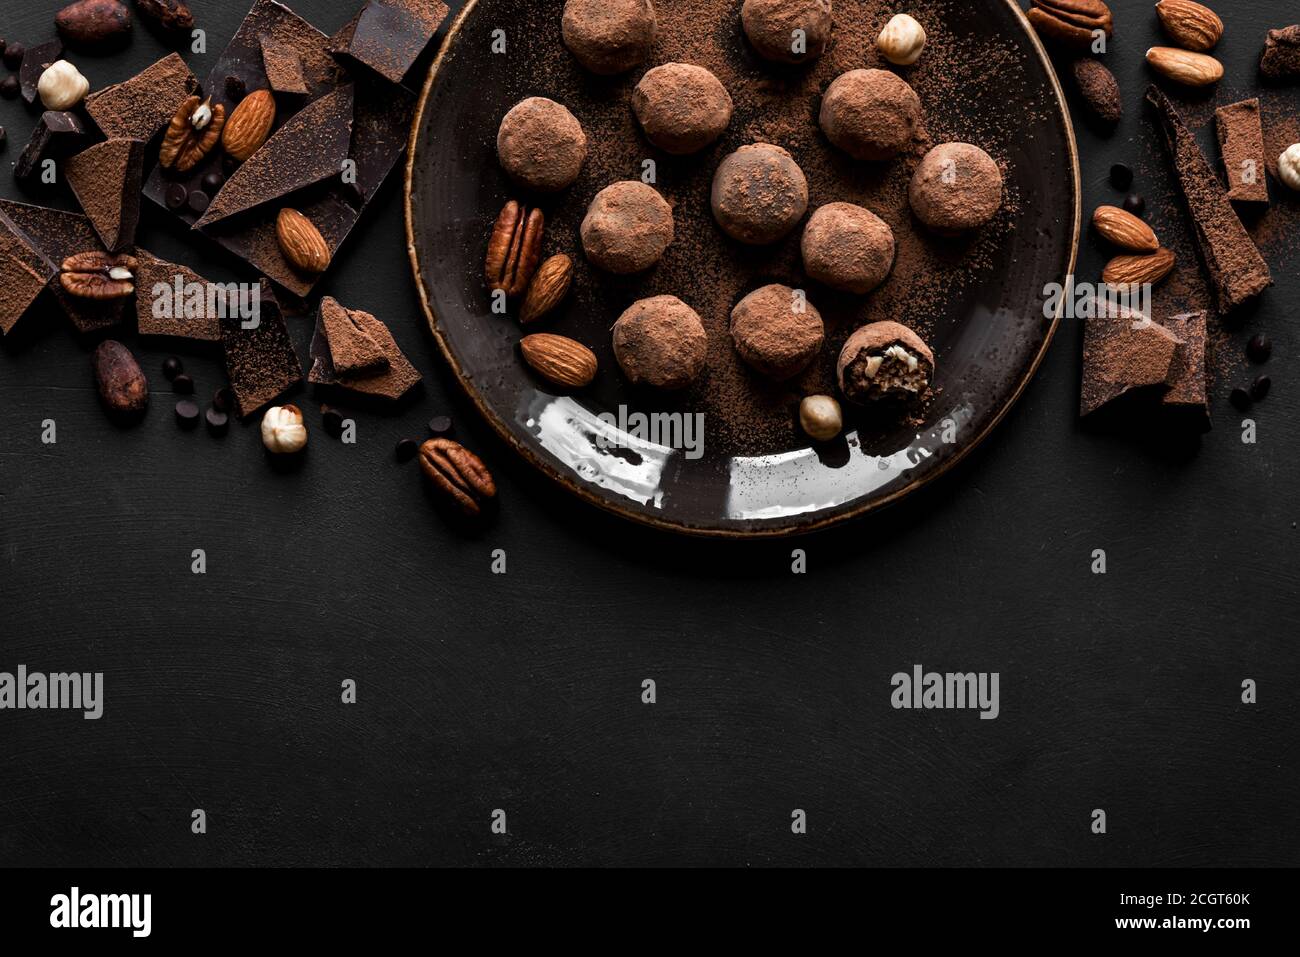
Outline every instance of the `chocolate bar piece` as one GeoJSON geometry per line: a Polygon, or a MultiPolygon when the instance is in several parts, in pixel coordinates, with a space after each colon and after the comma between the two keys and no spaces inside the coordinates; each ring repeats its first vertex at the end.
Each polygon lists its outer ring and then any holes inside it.
{"type": "Polygon", "coordinates": [[[1162,325],[1183,343],[1174,360],[1169,377],[1170,388],[1160,401],[1163,406],[1192,418],[1203,431],[1210,428],[1210,415],[1207,378],[1207,317],[1204,311],[1170,317],[1162,325]]]}
{"type": "Polygon", "coordinates": [[[184,101],[198,89],[197,80],[183,59],[173,52],[134,77],[94,93],[85,100],[85,109],[107,138],[114,139],[135,139],[148,142],[166,127],[184,101]]]}
{"type": "Polygon", "coordinates": [[[302,370],[288,333],[280,306],[269,283],[263,279],[260,289],[259,314],[254,327],[245,329],[243,325],[253,323],[236,315],[228,315],[220,320],[221,337],[225,354],[228,377],[235,395],[240,418],[248,417],[302,381],[302,370]]]}
{"type": "Polygon", "coordinates": [[[368,0],[363,8],[335,37],[332,45],[335,53],[343,58],[363,64],[395,84],[399,84],[427,46],[448,15],[448,6],[438,0],[368,0]]]}
{"type": "Polygon", "coordinates": [[[24,233],[4,212],[0,211],[0,336],[8,333],[17,323],[58,272],[58,267],[30,242],[24,233]]]}
{"type": "Polygon", "coordinates": [[[334,371],[341,376],[364,376],[382,372],[390,367],[390,360],[383,348],[367,330],[360,318],[360,314],[341,305],[337,300],[327,296],[322,298],[319,308],[319,325],[327,341],[334,371]]]}
{"type": "Polygon", "coordinates": [[[1155,112],[1175,175],[1192,219],[1197,247],[1221,312],[1227,314],[1260,294],[1273,282],[1269,268],[1233,208],[1227,194],[1191,133],[1166,95],[1154,85],[1148,89],[1147,100],[1155,112]]]}
{"type": "Polygon", "coordinates": [[[20,181],[27,181],[42,171],[46,160],[53,160],[57,162],[75,151],[85,139],[86,131],[79,118],[72,112],[46,111],[34,129],[31,138],[15,164],[14,175],[20,181]]]}
{"type": "MultiPolygon", "coordinates": [[[[88,251],[106,251],[88,218],[82,215],[0,199],[0,211],[25,234],[30,244],[52,263],[59,267],[69,256],[88,251]]],[[[71,296],[55,281],[51,287],[60,305],[79,332],[88,333],[111,327],[121,321],[127,299],[103,301],[71,296]]]]}
{"type": "Polygon", "coordinates": [[[302,60],[294,50],[272,40],[263,40],[261,45],[263,58],[263,64],[270,88],[275,93],[305,95],[310,92],[303,74],[302,60]]]}
{"type": "Polygon", "coordinates": [[[319,317],[311,347],[312,368],[308,378],[312,384],[336,388],[355,394],[395,402],[406,396],[421,383],[422,377],[401,351],[387,327],[373,315],[357,310],[347,310],[357,327],[378,345],[388,360],[388,368],[382,371],[368,374],[346,375],[339,373],[333,365],[334,345],[329,338],[323,318],[319,317]]]}
{"type": "Polygon", "coordinates": [[[65,177],[104,245],[111,252],[133,244],[140,211],[140,199],[145,143],[139,140],[112,139],[90,147],[69,159],[64,166],[65,177]]]}
{"type": "Polygon", "coordinates": [[[136,278],[136,301],[139,333],[143,335],[165,336],[208,342],[219,342],[222,338],[220,320],[223,315],[237,313],[237,307],[227,302],[232,288],[221,284],[212,283],[185,266],[169,262],[139,249],[136,254],[139,266],[136,278]]]}
{"type": "Polygon", "coordinates": [[[1269,31],[1260,65],[1261,73],[1273,79],[1292,79],[1300,77],[1300,24],[1269,31]]]}
{"type": "Polygon", "coordinates": [[[38,95],[38,82],[44,71],[55,62],[62,58],[63,46],[61,40],[56,39],[37,46],[26,48],[19,72],[19,78],[22,98],[29,104],[35,103],[38,95]]]}
{"type": "Polygon", "coordinates": [[[1086,320],[1083,356],[1083,377],[1080,410],[1080,417],[1089,416],[1123,396],[1142,390],[1163,389],[1169,385],[1176,357],[1182,342],[1173,332],[1154,322],[1121,309],[1117,314],[1100,316],[1086,320]]]}
{"type": "Polygon", "coordinates": [[[1228,199],[1241,202],[1269,203],[1263,131],[1259,99],[1251,99],[1218,108],[1216,112],[1216,122],[1218,137],[1229,186],[1228,199]]]}

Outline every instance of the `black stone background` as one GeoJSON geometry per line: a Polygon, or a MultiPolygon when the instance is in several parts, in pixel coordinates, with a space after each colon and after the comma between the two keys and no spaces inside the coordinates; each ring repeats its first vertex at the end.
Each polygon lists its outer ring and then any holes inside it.
{"type": "MultiPolygon", "coordinates": [[[[1271,262],[1279,281],[1251,323],[1274,337],[1273,394],[1257,411],[1259,444],[1245,446],[1222,384],[1214,401],[1215,431],[1192,458],[1171,457],[1144,440],[1086,433],[1077,424],[1079,325],[1067,322],[1035,382],[991,439],[957,471],[889,512],[804,541],[732,545],[668,538],[603,515],[545,484],[478,421],[425,331],[404,251],[400,177],[395,175],[319,290],[382,316],[429,380],[425,398],[397,418],[359,412],[359,444],[344,447],[315,430],[307,467],[289,476],[268,469],[253,425],[220,440],[176,430],[160,365],[168,351],[136,341],[156,394],[148,420],[132,432],[113,429],[96,404],[85,347],[56,319],[0,349],[0,669],[105,671],[106,714],[98,723],[69,712],[0,712],[0,865],[499,864],[1268,865],[1300,863],[1297,829],[1297,412],[1297,257],[1271,262]],[[498,475],[503,506],[496,524],[477,538],[454,534],[431,510],[414,467],[393,464],[393,444],[445,411],[498,475]],[[914,666],[1001,673],[1001,718],[890,709],[890,675],[914,666]],[[1109,834],[1090,834],[1091,809],[1107,810],[1109,834]],[[490,834],[494,808],[507,810],[509,837],[490,834]],[[1243,678],[1259,682],[1259,704],[1240,703],[1243,678]],[[359,682],[359,704],[340,704],[343,679],[359,682]],[[191,575],[191,549],[206,549],[208,574],[191,575]],[[791,575],[792,548],[807,550],[808,574],[791,575]],[[43,419],[57,420],[58,445],[40,444],[43,419]],[[207,811],[208,834],[191,834],[191,809],[207,811]],[[807,810],[808,834],[791,834],[793,808],[807,810]],[[1094,548],[1107,550],[1109,573],[1090,573],[1094,548]],[[658,704],[639,702],[643,679],[657,681],[658,704]],[[491,552],[507,551],[508,575],[491,574],[491,552]]],[[[1080,127],[1086,211],[1120,198],[1105,182],[1112,161],[1137,162],[1155,140],[1139,108],[1157,23],[1148,0],[1114,0],[1118,31],[1108,63],[1121,77],[1129,115],[1110,139],[1080,127]]],[[[1251,92],[1264,32],[1286,14],[1281,3],[1233,0],[1220,53],[1230,70],[1219,96],[1251,92]]],[[[243,277],[214,248],[190,244],[151,210],[140,242],[219,281],[243,277]]],[[[165,51],[139,26],[130,48],[117,56],[77,59],[95,87],[130,76],[165,51]]],[[[1,0],[0,34],[30,43],[48,38],[59,2],[1,0]]],[[[196,0],[209,52],[186,58],[202,78],[243,16],[244,4],[196,0]]],[[[5,100],[6,168],[16,159],[35,117],[5,100]]],[[[298,0],[296,10],[330,33],[353,13],[351,4],[298,0]]],[[[218,359],[183,355],[205,398],[221,381],[218,359]]],[[[1080,278],[1097,277],[1106,251],[1085,231],[1080,278]]],[[[1164,232],[1187,229],[1181,212],[1157,206],[1151,218],[1164,232]]],[[[1169,196],[1166,180],[1144,184],[1151,195],[1169,196]]],[[[21,197],[6,169],[3,196],[21,197]]],[[[293,328],[305,354],[308,323],[293,328]]]]}

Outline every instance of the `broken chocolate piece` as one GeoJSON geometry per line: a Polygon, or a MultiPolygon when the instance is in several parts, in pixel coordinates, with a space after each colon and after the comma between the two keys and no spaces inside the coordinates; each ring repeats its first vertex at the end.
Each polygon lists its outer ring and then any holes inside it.
{"type": "Polygon", "coordinates": [[[274,134],[232,175],[194,226],[200,229],[340,174],[348,157],[351,140],[353,107],[353,86],[348,84],[320,98],[294,115],[274,134]]]}
{"type": "Polygon", "coordinates": [[[348,310],[360,329],[378,344],[388,359],[389,367],[384,372],[352,376],[342,375],[334,368],[330,342],[327,337],[322,319],[318,320],[311,347],[312,366],[309,379],[312,384],[340,389],[351,393],[395,402],[406,396],[422,381],[422,377],[401,351],[387,327],[373,315],[357,310],[348,310]]]}
{"type": "Polygon", "coordinates": [[[64,166],[65,177],[106,248],[112,252],[133,244],[140,211],[140,196],[145,144],[141,140],[112,139],[90,147],[69,159],[64,166]]]}
{"type": "Polygon", "coordinates": [[[355,83],[352,158],[356,164],[356,181],[349,192],[359,194],[361,206],[370,202],[405,151],[415,110],[415,96],[404,88],[391,86],[381,79],[363,76],[355,83]]]}
{"type": "Polygon", "coordinates": [[[139,331],[141,335],[152,335],[212,342],[221,341],[220,318],[228,313],[238,314],[239,303],[230,303],[226,298],[239,290],[235,284],[224,285],[211,282],[183,265],[172,263],[141,250],[136,253],[138,268],[136,279],[136,302],[139,331]]]}
{"type": "Polygon", "coordinates": [[[19,72],[19,76],[22,98],[29,104],[35,103],[38,95],[37,85],[41,76],[50,65],[62,58],[63,45],[61,40],[56,39],[40,45],[26,49],[19,72]]]}
{"type": "Polygon", "coordinates": [[[309,90],[303,72],[301,59],[293,50],[272,40],[263,40],[261,44],[264,68],[270,88],[273,92],[285,94],[308,94],[309,90]]]}
{"type": "Polygon", "coordinates": [[[182,103],[198,89],[197,80],[179,54],[171,53],[132,78],[94,93],[85,102],[86,111],[109,139],[136,139],[148,142],[166,127],[182,103]]]}
{"type": "Polygon", "coordinates": [[[1166,389],[1182,341],[1165,327],[1122,309],[1117,314],[1085,319],[1085,330],[1080,417],[1087,417],[1125,395],[1142,390],[1166,389]]]}
{"type": "Polygon", "coordinates": [[[1218,139],[1229,185],[1228,199],[1241,202],[1269,203],[1263,131],[1259,99],[1251,99],[1218,108],[1216,115],[1218,139]]]}
{"type": "Polygon", "coordinates": [[[1270,30],[1260,64],[1261,73],[1273,79],[1289,79],[1300,78],[1300,23],[1281,29],[1270,30]]]}
{"type": "Polygon", "coordinates": [[[362,63],[395,84],[399,84],[427,46],[448,15],[448,6],[438,0],[368,0],[362,9],[333,39],[332,48],[337,55],[351,61],[362,63]]]}
{"type": "MultiPolygon", "coordinates": [[[[88,218],[82,215],[0,199],[0,211],[25,234],[30,244],[52,263],[61,264],[71,256],[92,251],[106,252],[88,218]]],[[[80,298],[69,295],[56,282],[50,286],[60,305],[80,333],[94,332],[114,325],[121,321],[126,298],[104,301],[80,298]]]]}
{"type": "Polygon", "coordinates": [[[1166,95],[1154,85],[1148,89],[1147,101],[1154,109],[1172,166],[1192,220],[1197,247],[1221,312],[1226,314],[1259,295],[1273,282],[1269,268],[1235,212],[1222,185],[1213,171],[1195,139],[1166,95]]]}
{"type": "Polygon", "coordinates": [[[1180,414],[1186,414],[1203,432],[1210,429],[1210,416],[1207,377],[1207,317],[1204,311],[1170,317],[1163,323],[1164,327],[1183,342],[1172,364],[1169,379],[1170,388],[1161,401],[1162,405],[1180,414]]]}
{"type": "Polygon", "coordinates": [[[24,233],[7,215],[0,211],[0,336],[8,333],[21,318],[58,272],[58,267],[30,242],[24,233]]]}
{"type": "Polygon", "coordinates": [[[70,112],[46,111],[33,131],[31,138],[15,164],[14,175],[20,181],[26,181],[42,171],[46,160],[60,161],[78,149],[84,140],[86,133],[84,126],[76,115],[70,112]]]}
{"type": "Polygon", "coordinates": [[[334,370],[341,376],[364,376],[376,374],[389,368],[390,361],[382,346],[368,332],[356,311],[348,309],[331,297],[322,297],[319,309],[319,324],[326,338],[334,370]]]}
{"type": "Polygon", "coordinates": [[[302,381],[301,367],[289,336],[282,312],[269,283],[263,280],[260,288],[259,313],[254,328],[242,328],[246,324],[252,324],[253,320],[245,320],[237,315],[228,315],[220,320],[221,337],[225,353],[228,378],[235,394],[239,416],[245,419],[302,381]]]}

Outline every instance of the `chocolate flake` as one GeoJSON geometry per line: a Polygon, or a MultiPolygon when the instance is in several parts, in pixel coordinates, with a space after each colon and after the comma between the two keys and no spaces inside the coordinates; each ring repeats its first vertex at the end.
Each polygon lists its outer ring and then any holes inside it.
{"type": "Polygon", "coordinates": [[[168,124],[183,101],[198,90],[197,80],[179,54],[172,53],[158,61],[134,77],[94,93],[85,101],[85,109],[106,137],[114,139],[136,139],[148,142],[168,124]]]}
{"type": "Polygon", "coordinates": [[[1251,99],[1218,108],[1216,112],[1216,127],[1229,187],[1228,198],[1234,201],[1260,203],[1269,203],[1263,132],[1259,99],[1251,99]]]}
{"type": "Polygon", "coordinates": [[[1119,315],[1104,315],[1086,320],[1083,356],[1083,378],[1080,409],[1080,417],[1089,416],[1123,396],[1136,391],[1166,387],[1175,368],[1174,361],[1182,342],[1175,334],[1158,324],[1122,310],[1119,315]]]}
{"type": "Polygon", "coordinates": [[[63,45],[61,40],[56,39],[40,45],[26,49],[19,72],[19,76],[22,98],[29,104],[35,103],[38,95],[38,82],[44,71],[55,62],[62,58],[63,45]]]}
{"type": "Polygon", "coordinates": [[[309,94],[309,89],[303,73],[302,61],[298,54],[290,48],[267,38],[261,42],[264,69],[272,92],[287,94],[309,94]]]}
{"type": "Polygon", "coordinates": [[[68,160],[64,168],[65,177],[104,245],[111,252],[133,244],[140,211],[140,198],[145,142],[138,140],[112,139],[90,147],[68,160]]]}
{"type": "Polygon", "coordinates": [[[136,303],[139,331],[141,335],[163,336],[209,342],[222,341],[220,317],[230,311],[237,311],[238,305],[227,306],[225,298],[229,290],[227,286],[212,283],[184,265],[169,262],[139,249],[136,254],[139,265],[136,280],[136,303]]]}
{"type": "Polygon", "coordinates": [[[448,15],[448,6],[438,0],[368,0],[364,7],[334,38],[331,49],[340,57],[364,64],[395,84],[400,83],[427,46],[448,15]]]}
{"type": "Polygon", "coordinates": [[[301,367],[289,336],[282,312],[269,283],[263,279],[260,290],[260,313],[257,327],[249,329],[243,328],[244,321],[238,314],[228,315],[220,320],[221,337],[225,353],[228,378],[235,394],[240,418],[248,417],[302,381],[301,367]]]}
{"type": "Polygon", "coordinates": [[[19,227],[4,213],[0,211],[0,335],[8,334],[58,272],[58,267],[33,245],[19,227]]]}

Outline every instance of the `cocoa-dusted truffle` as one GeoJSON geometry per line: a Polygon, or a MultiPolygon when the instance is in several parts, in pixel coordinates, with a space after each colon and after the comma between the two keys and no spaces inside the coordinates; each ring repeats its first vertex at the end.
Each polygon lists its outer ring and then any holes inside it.
{"type": "Polygon", "coordinates": [[[656,146],[674,155],[692,154],[710,145],[726,130],[733,112],[733,101],[725,88],[712,72],[702,67],[679,63],[670,63],[656,67],[645,74],[633,93],[632,106],[648,140],[656,146]]]}
{"type": "Polygon", "coordinates": [[[784,285],[773,284],[758,289],[743,298],[731,312],[730,330],[736,349],[745,362],[758,371],[778,381],[789,379],[804,370],[816,357],[824,342],[824,327],[821,315],[806,299],[804,294],[784,285]]]}
{"type": "Polygon", "coordinates": [[[613,349],[620,367],[631,382],[666,390],[682,389],[693,383],[704,371],[707,358],[707,336],[698,314],[678,298],[667,294],[635,302],[616,322],[613,329],[613,349]]]}
{"type": "Polygon", "coordinates": [[[891,271],[896,251],[895,237],[889,225],[869,210],[852,204],[839,202],[823,206],[816,210],[805,227],[801,247],[805,269],[810,278],[841,291],[859,294],[869,293],[883,283],[891,271]]]}
{"type": "Polygon", "coordinates": [[[857,69],[843,74],[834,80],[823,96],[820,113],[820,127],[833,144],[859,160],[877,161],[892,159],[908,148],[923,131],[923,112],[919,98],[911,86],[892,72],[875,69],[857,69]]]}
{"type": "Polygon", "coordinates": [[[787,235],[801,220],[807,208],[809,195],[806,177],[791,155],[782,147],[760,143],[742,147],[724,159],[713,178],[711,202],[714,216],[724,232],[741,242],[753,245],[771,244],[787,235]]]}
{"type": "Polygon", "coordinates": [[[757,53],[765,59],[781,63],[800,64],[816,59],[825,51],[831,37],[833,21],[831,0],[744,0],[741,13],[743,29],[757,53]]]}
{"type": "Polygon", "coordinates": [[[566,0],[562,18],[562,34],[565,45],[588,70],[601,75],[612,75],[624,72],[648,59],[657,35],[657,21],[653,0],[566,0]]]}
{"type": "Polygon", "coordinates": [[[993,218],[1001,207],[1003,198],[1003,178],[998,165],[985,151],[974,145],[963,143],[946,143],[934,148],[925,156],[915,172],[910,187],[909,196],[912,209],[920,220],[935,231],[944,234],[956,234],[983,226],[993,218]]]}
{"type": "Polygon", "coordinates": [[[935,365],[932,351],[915,332],[899,323],[884,321],[869,324],[857,330],[845,343],[838,362],[838,377],[841,390],[847,399],[862,404],[883,401],[899,403],[911,403],[926,393],[933,379],[935,365]]]}
{"type": "Polygon", "coordinates": [[[675,236],[672,209],[655,189],[639,181],[621,181],[606,187],[593,200],[580,227],[581,240],[588,259],[597,267],[616,274],[630,274],[643,271],[658,263],[675,236]]]}
{"type": "Polygon", "coordinates": [[[580,123],[566,107],[549,99],[532,96],[515,105],[502,120],[497,139],[499,161],[507,173],[521,185],[542,192],[556,192],[566,188],[576,181],[587,155],[587,139],[580,123]]]}

